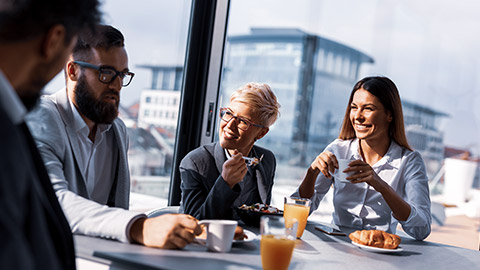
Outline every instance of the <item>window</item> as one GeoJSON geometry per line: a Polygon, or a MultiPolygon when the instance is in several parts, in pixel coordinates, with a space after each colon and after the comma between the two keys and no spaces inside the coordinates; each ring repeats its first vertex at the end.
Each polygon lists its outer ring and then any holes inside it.
{"type": "MultiPolygon", "coordinates": [[[[153,196],[149,201],[152,205],[141,205],[142,209],[166,206],[168,197],[173,156],[172,152],[165,149],[172,149],[175,142],[175,137],[176,123],[167,125],[162,129],[158,128],[162,123],[163,114],[161,110],[165,107],[163,95],[167,95],[172,90],[179,91],[182,84],[174,84],[173,70],[183,69],[190,15],[191,4],[190,0],[179,1],[175,0],[155,1],[139,0],[132,5],[132,1],[124,0],[102,0],[103,21],[119,29],[125,37],[125,45],[129,58],[129,68],[135,73],[135,77],[130,85],[121,90],[121,105],[126,113],[119,115],[127,125],[130,143],[128,153],[133,195],[131,201],[135,200],[135,192],[153,196]],[[136,116],[135,111],[140,112],[136,116]]],[[[65,86],[62,72],[53,82],[46,87],[47,91],[51,93],[65,86]]]]}
{"type": "MultiPolygon", "coordinates": [[[[268,134],[256,143],[273,151],[277,158],[277,168],[272,205],[282,205],[282,197],[291,194],[299,185],[309,165],[338,134],[350,92],[357,80],[369,75],[384,75],[392,79],[399,89],[403,104],[406,131],[410,144],[421,153],[426,162],[429,179],[434,179],[445,160],[452,153],[463,153],[472,157],[480,155],[480,87],[476,80],[480,61],[477,56],[480,41],[469,29],[480,29],[480,4],[475,2],[461,3],[454,2],[382,1],[322,1],[232,0],[229,15],[219,106],[227,105],[230,94],[240,86],[252,80],[271,84],[282,106],[280,119],[273,126],[268,134]],[[311,63],[305,61],[306,48],[314,47],[315,61],[311,63]],[[303,96],[302,84],[313,89],[311,96],[303,96]],[[299,110],[299,101],[308,106],[308,115],[299,110]],[[305,130],[299,129],[295,122],[307,120],[305,130]],[[299,44],[298,50],[286,50],[289,44],[299,44]],[[302,61],[300,65],[295,65],[289,60],[297,57],[302,61]],[[292,81],[292,74],[299,74],[292,81]]],[[[329,221],[333,208],[328,206],[318,209],[314,215],[320,220],[329,221]]],[[[437,185],[432,194],[433,199],[441,193],[441,185],[437,185]]],[[[474,185],[480,187],[479,173],[477,168],[474,185]]],[[[331,193],[324,201],[331,200],[331,193]]]]}
{"type": "MultiPolygon", "coordinates": [[[[215,68],[198,74],[208,74],[208,80],[198,80],[187,89],[182,84],[191,0],[137,1],[135,5],[125,0],[106,0],[104,6],[105,22],[118,27],[125,35],[130,67],[136,74],[131,85],[122,90],[122,104],[136,125],[128,126],[132,134],[156,134],[151,136],[131,137],[130,158],[132,181],[155,183],[137,190],[161,198],[165,205],[172,167],[179,160],[173,160],[177,123],[176,118],[190,125],[188,147],[181,141],[182,155],[201,144],[217,140],[215,115],[210,128],[205,133],[210,102],[213,110],[227,104],[231,92],[241,85],[251,81],[265,82],[271,85],[282,105],[280,118],[271,128],[269,133],[256,143],[273,151],[277,159],[277,169],[272,204],[276,206],[282,205],[282,197],[296,189],[310,163],[338,134],[349,94],[355,82],[367,75],[386,75],[397,84],[402,98],[407,136],[413,147],[422,153],[427,165],[429,177],[434,178],[447,156],[466,154],[477,157],[480,153],[480,105],[480,85],[475,81],[480,59],[476,57],[480,39],[465,29],[480,29],[480,5],[474,1],[468,3],[420,1],[396,1],[300,0],[244,0],[216,1],[219,6],[228,6],[228,29],[212,30],[212,51],[200,51],[209,41],[190,48],[190,52],[197,49],[199,59],[211,52],[212,56],[197,68],[203,69],[207,66],[215,68]],[[141,149],[150,138],[157,139],[159,134],[163,137],[161,154],[154,156],[141,149]],[[189,94],[181,98],[191,98],[188,109],[194,109],[188,117],[178,110],[181,88],[189,94]],[[306,114],[299,111],[299,102],[304,102],[310,113],[306,114]],[[312,89],[310,97],[302,95],[302,86],[312,89]],[[197,106],[198,100],[205,100],[203,116],[197,106]],[[307,120],[307,125],[302,129],[297,126],[299,119],[307,120]],[[152,110],[159,110],[157,117],[148,117],[152,110]],[[146,96],[144,104],[137,103],[141,94],[146,96]],[[312,48],[308,57],[304,57],[306,48],[312,48]],[[172,103],[177,108],[167,113],[172,103]],[[309,57],[314,57],[315,61],[305,62],[309,57]],[[176,95],[171,102],[172,92],[176,95]]],[[[50,93],[65,86],[62,73],[45,90],[50,93]]],[[[316,211],[314,218],[329,219],[332,211],[327,204],[325,208],[316,211]]],[[[478,168],[473,186],[480,186],[478,168]]],[[[432,194],[441,192],[441,184],[432,194]]],[[[324,201],[331,199],[331,193],[324,201]]]]}

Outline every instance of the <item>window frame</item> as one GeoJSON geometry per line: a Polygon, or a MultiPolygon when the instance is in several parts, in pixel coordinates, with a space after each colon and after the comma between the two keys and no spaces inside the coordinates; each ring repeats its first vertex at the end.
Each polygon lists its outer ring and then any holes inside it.
{"type": "Polygon", "coordinates": [[[184,156],[201,145],[212,142],[216,133],[212,131],[215,126],[218,96],[222,68],[230,1],[212,1],[192,0],[192,4],[186,53],[179,111],[174,152],[173,163],[168,202],[168,206],[179,206],[181,198],[179,165],[184,156]]]}

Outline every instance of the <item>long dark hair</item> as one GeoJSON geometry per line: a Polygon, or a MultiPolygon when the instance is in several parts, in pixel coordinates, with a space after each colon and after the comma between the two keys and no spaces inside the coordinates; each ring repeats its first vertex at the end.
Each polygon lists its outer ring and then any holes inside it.
{"type": "Polygon", "coordinates": [[[389,137],[394,140],[397,144],[406,148],[412,150],[408,143],[405,132],[402,107],[400,97],[396,85],[387,77],[375,76],[371,77],[365,77],[356,83],[350,95],[342,125],[338,139],[348,140],[356,138],[356,135],[350,119],[351,104],[355,93],[358,89],[363,89],[377,97],[384,107],[386,111],[390,112],[392,117],[392,121],[389,126],[389,137]]]}

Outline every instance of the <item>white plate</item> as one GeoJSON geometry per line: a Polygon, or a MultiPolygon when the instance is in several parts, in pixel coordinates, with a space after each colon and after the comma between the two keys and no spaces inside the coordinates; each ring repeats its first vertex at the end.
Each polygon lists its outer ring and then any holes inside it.
{"type": "MultiPolygon", "coordinates": [[[[257,235],[251,231],[244,229],[244,234],[247,235],[248,238],[243,240],[233,240],[232,244],[233,243],[235,244],[238,243],[245,243],[255,241],[253,240],[257,239],[257,235]]],[[[200,244],[205,245],[206,243],[206,239],[200,238],[196,238],[195,241],[196,242],[200,244]]]]}
{"type": "Polygon", "coordinates": [[[351,243],[356,246],[360,248],[371,252],[382,253],[395,253],[402,252],[404,248],[398,247],[395,249],[390,249],[374,247],[364,245],[356,243],[352,241],[351,243]]]}
{"type": "Polygon", "coordinates": [[[256,238],[257,240],[257,235],[251,231],[244,229],[244,234],[247,235],[248,238],[247,239],[239,240],[233,240],[233,243],[242,243],[251,242],[255,240],[256,238]]]}

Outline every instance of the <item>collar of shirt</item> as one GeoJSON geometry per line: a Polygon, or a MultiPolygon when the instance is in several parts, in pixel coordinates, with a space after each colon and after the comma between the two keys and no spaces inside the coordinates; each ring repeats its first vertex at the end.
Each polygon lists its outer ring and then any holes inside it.
{"type": "MultiPolygon", "coordinates": [[[[371,167],[373,168],[377,168],[382,166],[386,164],[388,164],[393,167],[398,169],[400,165],[399,162],[400,158],[402,155],[402,149],[395,141],[391,140],[391,142],[386,154],[376,163],[371,167]]],[[[354,160],[358,159],[363,160],[363,159],[360,154],[359,147],[359,142],[358,138],[355,138],[352,142],[352,150],[349,159],[354,160]]]]}
{"type": "Polygon", "coordinates": [[[225,149],[224,150],[227,160],[231,158],[231,156],[228,151],[229,150],[225,149]]]}
{"type": "MultiPolygon", "coordinates": [[[[229,150],[225,149],[224,150],[227,160],[231,158],[232,157],[228,151],[229,150]]],[[[254,173],[250,171],[252,171],[254,166],[247,166],[247,173],[252,173],[250,174],[254,173]]],[[[251,156],[253,151],[253,147],[249,154],[248,156],[251,156]]],[[[244,181],[240,182],[241,183],[244,181]]]]}
{"type": "Polygon", "coordinates": [[[0,71],[0,105],[5,111],[11,120],[13,124],[19,124],[23,122],[24,118],[27,113],[27,111],[25,107],[21,101],[18,95],[15,91],[10,83],[1,70],[0,71]]]}
{"type": "MultiPolygon", "coordinates": [[[[224,150],[227,160],[231,158],[232,157],[228,151],[229,150],[225,149],[224,150]]],[[[253,150],[254,152],[253,147],[248,156],[248,157],[252,157],[253,155],[253,150]]]]}
{"type": "MultiPolygon", "coordinates": [[[[75,130],[78,133],[83,135],[84,136],[88,137],[89,131],[89,129],[87,125],[83,119],[75,106],[71,100],[69,98],[69,103],[73,113],[74,124],[75,130]]],[[[98,124],[97,127],[97,132],[95,141],[97,141],[97,138],[98,134],[102,135],[110,129],[112,125],[110,124],[98,124]]]]}

